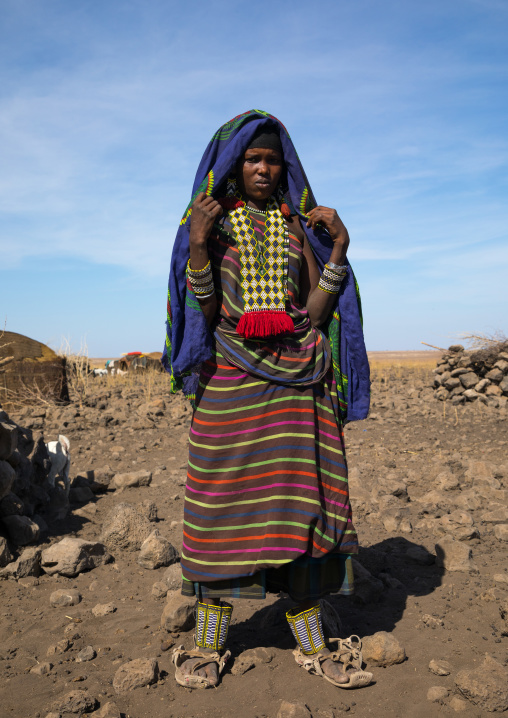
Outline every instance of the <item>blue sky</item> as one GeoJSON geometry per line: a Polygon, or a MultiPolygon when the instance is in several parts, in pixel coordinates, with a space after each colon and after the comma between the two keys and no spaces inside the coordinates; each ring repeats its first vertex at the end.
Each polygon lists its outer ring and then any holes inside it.
{"type": "Polygon", "coordinates": [[[384,0],[281,1],[184,3],[167,0],[72,0],[2,0],[0,7],[0,316],[8,328],[58,347],[67,339],[76,350],[85,342],[91,356],[113,356],[125,351],[162,349],[164,334],[165,298],[171,248],[202,152],[215,130],[228,119],[248,109],[261,108],[279,117],[289,130],[319,203],[336,208],[351,234],[350,257],[362,290],[367,348],[371,350],[419,349],[421,340],[446,347],[463,332],[507,331],[508,279],[508,2],[504,0],[384,0]]]}

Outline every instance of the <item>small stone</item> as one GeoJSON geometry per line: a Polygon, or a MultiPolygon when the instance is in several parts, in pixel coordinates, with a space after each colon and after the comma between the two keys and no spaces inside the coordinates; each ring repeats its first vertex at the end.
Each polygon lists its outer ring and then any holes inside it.
{"type": "Polygon", "coordinates": [[[440,660],[432,659],[429,664],[429,669],[433,674],[441,676],[448,676],[451,672],[451,667],[448,661],[444,660],[440,660]]]}
{"type": "Polygon", "coordinates": [[[178,592],[168,592],[168,599],[161,616],[161,627],[170,632],[186,631],[192,629],[195,625],[195,615],[194,611],[195,605],[195,599],[188,598],[182,595],[178,592]]]}
{"type": "Polygon", "coordinates": [[[14,493],[10,492],[7,496],[0,500],[0,517],[8,516],[13,515],[24,515],[24,505],[22,500],[17,497],[14,493]]]}
{"type": "Polygon", "coordinates": [[[110,487],[122,490],[126,488],[133,487],[147,486],[150,485],[152,478],[152,472],[145,470],[140,470],[140,471],[116,474],[111,481],[110,487]]]}
{"type": "Polygon", "coordinates": [[[13,556],[9,549],[7,541],[4,537],[0,536],[0,568],[6,566],[13,561],[13,556]]]}
{"type": "Polygon", "coordinates": [[[107,490],[115,472],[107,464],[106,466],[87,472],[87,478],[90,483],[90,487],[94,493],[99,493],[107,490]]]}
{"type": "Polygon", "coordinates": [[[120,710],[117,705],[113,702],[107,702],[98,710],[90,714],[90,718],[121,718],[121,714],[120,710]]]}
{"type": "Polygon", "coordinates": [[[72,643],[66,638],[48,647],[46,655],[49,656],[64,653],[72,647],[72,643]]]}
{"type": "Polygon", "coordinates": [[[30,669],[30,673],[40,676],[43,676],[49,674],[53,667],[53,664],[49,662],[44,662],[42,663],[38,663],[37,665],[30,669]]]}
{"type": "Polygon", "coordinates": [[[508,508],[501,507],[499,508],[482,514],[481,519],[484,523],[501,524],[508,522],[508,508]]]}
{"type": "Polygon", "coordinates": [[[76,657],[76,662],[87,662],[94,659],[97,655],[95,651],[92,646],[87,646],[80,651],[79,651],[76,657]]]}
{"type": "Polygon", "coordinates": [[[504,573],[498,573],[493,575],[493,578],[494,582],[504,584],[508,584],[508,574],[504,573]]]}
{"type": "Polygon", "coordinates": [[[18,440],[18,431],[15,425],[5,422],[0,422],[0,460],[5,460],[9,459],[16,449],[18,440]]]}
{"type": "Polygon", "coordinates": [[[58,700],[53,704],[52,709],[58,713],[66,715],[69,714],[76,714],[81,715],[84,713],[89,713],[95,709],[98,704],[97,700],[86,691],[82,690],[70,691],[63,699],[58,700]]]}
{"type": "Polygon", "coordinates": [[[16,473],[13,467],[6,461],[0,459],[0,499],[4,498],[10,492],[14,482],[16,479],[16,473]]]}
{"type": "Polygon", "coordinates": [[[444,568],[448,571],[477,571],[476,567],[472,560],[472,552],[470,548],[462,542],[449,537],[445,537],[435,544],[436,556],[436,561],[437,565],[444,568]]]}
{"type": "Polygon", "coordinates": [[[433,686],[428,689],[427,694],[427,700],[434,702],[442,702],[449,695],[449,691],[447,688],[439,686],[433,686]]]}
{"type": "Polygon", "coordinates": [[[111,602],[104,604],[98,604],[91,609],[92,614],[96,617],[102,617],[111,613],[115,613],[118,608],[111,602]]]}
{"type": "Polygon", "coordinates": [[[454,695],[449,702],[448,706],[456,712],[462,712],[468,708],[468,703],[462,699],[454,695]]]}
{"type": "Polygon", "coordinates": [[[450,376],[450,378],[446,379],[443,383],[444,387],[448,390],[450,391],[460,386],[461,386],[461,382],[459,378],[450,376]]]}
{"type": "Polygon", "coordinates": [[[487,654],[481,666],[459,672],[455,681],[458,688],[463,695],[477,707],[490,712],[502,712],[508,710],[508,669],[487,654]]]}
{"type": "Polygon", "coordinates": [[[64,630],[64,634],[70,641],[74,641],[78,640],[82,637],[76,627],[76,623],[71,623],[66,626],[64,630]]]}
{"type": "Polygon", "coordinates": [[[467,372],[460,375],[460,381],[462,385],[465,389],[472,389],[477,385],[479,381],[479,377],[473,372],[467,372]]]}
{"type": "Polygon", "coordinates": [[[167,595],[168,591],[168,586],[162,581],[158,581],[153,584],[151,594],[153,597],[158,599],[163,598],[167,595]]]}
{"type": "Polygon", "coordinates": [[[277,714],[275,718],[312,718],[311,712],[305,704],[301,702],[294,702],[282,701],[277,714]]]}
{"type": "Polygon", "coordinates": [[[13,516],[5,516],[2,520],[9,534],[9,536],[13,543],[19,546],[24,546],[38,540],[40,533],[39,526],[27,516],[11,515],[13,516]]]}
{"type": "Polygon", "coordinates": [[[81,595],[79,591],[75,589],[58,589],[51,594],[50,598],[50,602],[51,606],[56,607],[60,607],[73,606],[79,604],[81,600],[81,595]]]}
{"type": "Polygon", "coordinates": [[[249,649],[243,652],[235,659],[234,664],[230,672],[235,675],[240,675],[245,673],[252,668],[258,665],[268,663],[273,660],[274,654],[269,648],[263,647],[258,647],[253,649],[249,649]]]}
{"type": "Polygon", "coordinates": [[[9,564],[4,568],[0,570],[0,577],[14,578],[18,580],[23,578],[32,577],[38,578],[41,573],[41,549],[37,547],[29,547],[24,549],[18,559],[9,564]]]}
{"type": "Polygon", "coordinates": [[[482,378],[473,389],[477,392],[480,393],[486,390],[486,388],[490,385],[490,381],[488,379],[482,378]]]}
{"type": "Polygon", "coordinates": [[[504,377],[503,373],[500,369],[496,367],[491,370],[485,374],[485,378],[489,379],[489,380],[497,383],[501,381],[502,381],[503,377],[504,377]]]}
{"type": "Polygon", "coordinates": [[[102,528],[101,539],[111,550],[120,549],[130,551],[135,551],[139,550],[142,544],[153,531],[153,527],[149,520],[133,505],[126,503],[120,503],[113,507],[105,519],[102,528]]]}
{"type": "Polygon", "coordinates": [[[173,564],[167,568],[163,575],[163,580],[166,585],[170,591],[177,590],[181,589],[182,583],[182,571],[181,566],[179,562],[173,564]]]}
{"type": "Polygon", "coordinates": [[[499,524],[494,527],[494,534],[496,538],[500,541],[508,541],[508,524],[499,524]]]}
{"type": "Polygon", "coordinates": [[[138,506],[140,513],[151,522],[158,522],[158,511],[157,506],[154,501],[147,500],[143,500],[138,506]]]}
{"type": "Polygon", "coordinates": [[[469,389],[464,392],[463,396],[469,401],[473,401],[477,399],[481,395],[473,389],[469,389]]]}
{"type": "Polygon", "coordinates": [[[426,627],[433,629],[439,628],[444,626],[444,621],[440,618],[433,616],[429,614],[423,614],[421,618],[421,623],[426,627]]]}
{"type": "Polygon", "coordinates": [[[42,552],[41,563],[42,568],[47,574],[52,575],[56,573],[69,577],[74,577],[80,573],[114,560],[102,543],[75,538],[67,537],[42,552]]]}
{"type": "Polygon", "coordinates": [[[118,669],[113,680],[113,687],[117,693],[123,693],[134,689],[152,684],[157,681],[159,671],[156,659],[136,659],[125,664],[118,669]]]}
{"type": "Polygon", "coordinates": [[[406,658],[405,650],[401,643],[391,634],[387,632],[381,631],[369,636],[365,637],[362,642],[362,651],[365,662],[377,666],[384,667],[404,662],[406,658]]]}
{"type": "Polygon", "coordinates": [[[169,639],[168,640],[162,641],[160,647],[161,651],[164,652],[170,649],[175,644],[175,640],[169,639]]]}
{"type": "Polygon", "coordinates": [[[160,535],[158,530],[154,530],[141,546],[137,561],[143,568],[150,569],[155,569],[172,564],[179,560],[179,556],[175,547],[165,538],[160,535]]]}

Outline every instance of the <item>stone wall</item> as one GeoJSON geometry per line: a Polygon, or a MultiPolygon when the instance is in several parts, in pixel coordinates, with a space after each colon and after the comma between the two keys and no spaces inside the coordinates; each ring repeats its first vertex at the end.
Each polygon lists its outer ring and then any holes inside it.
{"type": "Polygon", "coordinates": [[[38,542],[40,535],[46,533],[50,520],[62,518],[68,513],[69,501],[66,490],[58,482],[52,487],[48,481],[48,476],[51,466],[50,458],[42,434],[34,437],[32,430],[16,424],[0,406],[0,570],[13,560],[13,554],[21,547],[38,542]]]}
{"type": "Polygon", "coordinates": [[[454,405],[464,404],[470,402],[479,401],[493,407],[506,407],[508,402],[508,342],[500,342],[487,348],[474,351],[466,351],[462,345],[452,345],[442,356],[434,372],[433,386],[435,391],[435,397],[441,401],[450,401],[454,405]]]}

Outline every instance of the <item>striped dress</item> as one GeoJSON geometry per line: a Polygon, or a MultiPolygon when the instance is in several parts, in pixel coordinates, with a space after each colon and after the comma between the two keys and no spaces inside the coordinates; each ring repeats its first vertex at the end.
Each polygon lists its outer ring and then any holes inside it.
{"type": "MultiPolygon", "coordinates": [[[[264,597],[266,591],[286,591],[296,600],[319,597],[331,592],[351,593],[352,589],[351,554],[358,553],[357,538],[351,519],[343,431],[339,417],[338,400],[328,343],[322,332],[311,326],[306,309],[299,304],[299,277],[303,250],[299,238],[290,234],[288,289],[290,304],[287,309],[296,327],[292,336],[248,341],[234,331],[243,311],[239,251],[227,218],[220,230],[212,235],[209,246],[220,308],[220,319],[215,332],[215,354],[202,366],[194,416],[190,427],[188,476],[185,496],[182,562],[184,595],[264,597]]],[[[251,212],[251,221],[261,243],[263,239],[264,216],[251,212]]]]}

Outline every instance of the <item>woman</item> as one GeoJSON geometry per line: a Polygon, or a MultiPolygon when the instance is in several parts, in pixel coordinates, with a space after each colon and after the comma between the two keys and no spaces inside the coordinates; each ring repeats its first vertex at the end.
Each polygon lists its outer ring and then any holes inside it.
{"type": "Polygon", "coordinates": [[[191,688],[215,686],[230,652],[224,651],[232,607],[220,599],[235,597],[264,598],[267,592],[286,591],[297,604],[286,616],[297,643],[296,663],[345,689],[369,684],[373,675],[362,670],[360,639],[337,640],[337,649],[330,653],[323,636],[319,599],[331,592],[349,594],[352,590],[351,555],[358,551],[348,496],[342,422],[365,417],[368,411],[369,379],[357,287],[346,257],[350,238],[335,210],[317,205],[287,131],[275,117],[259,111],[250,111],[225,124],[214,136],[200,164],[190,204],[182,220],[173,253],[168,301],[168,331],[164,362],[172,378],[172,391],[182,387],[195,406],[190,432],[189,466],[184,511],[183,594],[197,597],[195,651],[175,650],[176,681],[191,688]]]}

